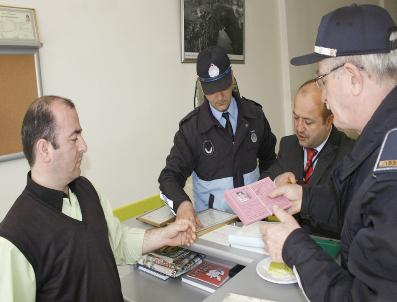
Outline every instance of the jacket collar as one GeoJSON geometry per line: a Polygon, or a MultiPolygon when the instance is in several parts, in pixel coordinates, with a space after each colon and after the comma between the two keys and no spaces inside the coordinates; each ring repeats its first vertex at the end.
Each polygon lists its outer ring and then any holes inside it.
{"type": "MultiPolygon", "coordinates": [[[[63,202],[63,198],[68,196],[62,191],[56,190],[45,187],[33,181],[31,177],[31,172],[28,172],[27,177],[27,181],[26,190],[28,191],[41,201],[52,208],[60,212],[62,211],[63,202]]],[[[69,185],[73,188],[74,181],[69,185]]]]}
{"type": "MultiPolygon", "coordinates": [[[[205,100],[198,108],[199,111],[198,116],[199,116],[198,123],[198,129],[200,133],[204,133],[210,130],[211,128],[220,126],[219,122],[215,119],[211,111],[210,106],[208,100],[204,96],[205,100]]],[[[233,93],[233,97],[235,98],[238,110],[237,126],[242,119],[247,119],[256,118],[253,112],[249,111],[249,109],[242,105],[244,98],[240,98],[236,93],[233,93]]]]}
{"type": "Polygon", "coordinates": [[[338,146],[338,139],[337,130],[333,125],[329,136],[327,141],[323,147],[323,148],[321,151],[323,156],[329,153],[333,153],[334,151],[338,146]]]}
{"type": "Polygon", "coordinates": [[[339,136],[337,130],[333,125],[329,136],[327,141],[320,152],[318,161],[310,180],[310,185],[312,186],[318,184],[325,172],[333,163],[339,144],[340,134],[339,136]]]}
{"type": "Polygon", "coordinates": [[[386,97],[380,105],[364,128],[361,134],[355,144],[353,149],[349,155],[345,157],[345,161],[342,169],[341,178],[342,180],[346,178],[381,145],[382,142],[387,131],[396,126],[397,114],[397,85],[386,97]]]}

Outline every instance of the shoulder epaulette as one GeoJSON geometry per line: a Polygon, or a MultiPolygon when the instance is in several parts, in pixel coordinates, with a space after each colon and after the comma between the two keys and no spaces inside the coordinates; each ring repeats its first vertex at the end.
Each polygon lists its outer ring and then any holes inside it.
{"type": "Polygon", "coordinates": [[[381,147],[379,153],[374,169],[374,174],[389,172],[397,172],[397,128],[389,130],[386,134],[381,147]]]}
{"type": "Polygon", "coordinates": [[[186,115],[185,117],[180,120],[179,125],[180,126],[185,122],[189,120],[192,117],[198,114],[199,108],[201,107],[198,107],[196,108],[186,115]]]}
{"type": "Polygon", "coordinates": [[[241,100],[246,101],[255,105],[261,108],[262,108],[262,105],[252,100],[248,99],[244,97],[241,97],[241,100]]]}

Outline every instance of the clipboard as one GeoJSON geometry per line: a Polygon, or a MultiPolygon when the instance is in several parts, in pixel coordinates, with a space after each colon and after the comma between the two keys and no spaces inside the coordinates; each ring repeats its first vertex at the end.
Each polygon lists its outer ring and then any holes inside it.
{"type": "Polygon", "coordinates": [[[201,212],[197,213],[198,218],[199,218],[203,225],[203,227],[197,229],[196,233],[198,237],[209,232],[218,228],[224,225],[229,224],[238,220],[238,219],[237,215],[223,211],[211,208],[208,209],[201,212]]]}
{"type": "MultiPolygon", "coordinates": [[[[238,217],[234,214],[211,208],[198,213],[197,214],[198,218],[199,218],[203,225],[203,227],[197,229],[196,233],[198,237],[222,226],[233,222],[238,220],[238,217]]],[[[175,220],[175,216],[171,210],[166,204],[164,206],[148,212],[136,217],[137,220],[157,227],[162,227],[166,225],[175,220]]]]}
{"type": "Polygon", "coordinates": [[[162,227],[175,220],[175,216],[171,210],[168,206],[165,205],[161,207],[145,213],[135,218],[139,221],[152,225],[156,227],[162,227]]]}

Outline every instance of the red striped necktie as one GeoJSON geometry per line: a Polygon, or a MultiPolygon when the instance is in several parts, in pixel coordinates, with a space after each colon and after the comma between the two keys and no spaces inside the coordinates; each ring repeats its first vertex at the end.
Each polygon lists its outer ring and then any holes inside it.
{"type": "Polygon", "coordinates": [[[317,150],[316,150],[313,148],[306,148],[306,151],[307,159],[304,171],[304,182],[305,184],[309,183],[311,175],[312,175],[314,169],[313,160],[316,154],[317,154],[317,150]]]}

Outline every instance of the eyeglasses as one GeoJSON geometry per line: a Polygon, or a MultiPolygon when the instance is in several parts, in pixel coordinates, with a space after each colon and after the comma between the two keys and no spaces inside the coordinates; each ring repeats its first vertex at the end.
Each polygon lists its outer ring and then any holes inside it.
{"type": "Polygon", "coordinates": [[[344,63],[342,64],[337,66],[331,69],[329,72],[318,76],[314,79],[318,88],[321,89],[323,89],[325,87],[324,78],[333,72],[342,67],[346,64],[344,63]]]}

